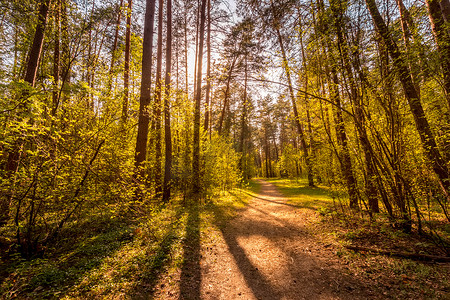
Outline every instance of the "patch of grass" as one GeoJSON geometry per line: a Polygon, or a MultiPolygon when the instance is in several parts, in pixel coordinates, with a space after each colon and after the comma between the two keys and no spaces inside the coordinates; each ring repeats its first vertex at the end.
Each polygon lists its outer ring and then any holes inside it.
{"type": "Polygon", "coordinates": [[[333,205],[333,200],[327,187],[321,186],[313,187],[309,187],[306,179],[299,179],[298,181],[294,181],[287,179],[272,178],[266,180],[276,185],[280,192],[288,198],[290,203],[302,208],[310,209],[315,210],[319,210],[324,213],[328,211],[333,205]]]}

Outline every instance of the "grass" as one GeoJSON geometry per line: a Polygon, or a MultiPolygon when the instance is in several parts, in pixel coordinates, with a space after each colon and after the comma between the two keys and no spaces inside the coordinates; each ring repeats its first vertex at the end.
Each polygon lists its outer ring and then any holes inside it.
{"type": "Polygon", "coordinates": [[[221,213],[219,217],[222,223],[234,216],[239,209],[243,208],[250,195],[258,191],[258,184],[250,182],[245,188],[220,193],[201,204],[185,206],[181,200],[175,200],[168,205],[145,210],[140,216],[133,218],[118,217],[112,213],[92,213],[88,218],[69,227],[61,235],[61,239],[49,247],[43,259],[25,260],[11,250],[0,261],[0,267],[3,271],[0,283],[0,299],[26,298],[33,299],[78,299],[117,298],[126,299],[147,297],[153,294],[163,276],[182,268],[191,260],[195,259],[189,251],[191,246],[199,245],[218,223],[212,207],[219,207],[221,213]]]}
{"type": "Polygon", "coordinates": [[[301,208],[305,208],[313,210],[320,210],[327,209],[333,207],[333,199],[328,188],[323,186],[311,187],[307,186],[307,179],[298,179],[298,181],[294,181],[287,179],[272,178],[266,180],[276,185],[281,192],[289,199],[289,203],[293,204],[301,208]]]}

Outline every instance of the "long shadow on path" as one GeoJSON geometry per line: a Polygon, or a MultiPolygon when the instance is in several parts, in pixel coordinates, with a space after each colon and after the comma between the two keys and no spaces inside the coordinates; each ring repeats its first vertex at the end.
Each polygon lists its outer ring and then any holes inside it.
{"type": "Polygon", "coordinates": [[[188,214],[189,212],[186,228],[186,235],[183,243],[184,259],[181,271],[180,288],[180,299],[200,299],[201,277],[201,272],[200,261],[201,257],[200,248],[200,222],[199,207],[195,204],[189,207],[188,214]]]}

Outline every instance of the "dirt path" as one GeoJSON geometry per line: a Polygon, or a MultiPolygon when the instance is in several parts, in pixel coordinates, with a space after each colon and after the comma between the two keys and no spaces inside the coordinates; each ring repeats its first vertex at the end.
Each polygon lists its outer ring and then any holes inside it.
{"type": "MultiPolygon", "coordinates": [[[[305,230],[305,218],[307,214],[301,212],[295,207],[287,203],[285,198],[277,191],[275,186],[265,181],[260,181],[262,188],[260,195],[252,199],[248,205],[217,234],[210,235],[210,241],[196,249],[189,248],[189,263],[184,265],[179,278],[180,288],[175,298],[184,299],[372,299],[381,298],[360,280],[349,275],[345,265],[341,265],[340,261],[333,251],[318,243],[305,230]]],[[[167,294],[161,298],[171,298],[167,294]]]]}

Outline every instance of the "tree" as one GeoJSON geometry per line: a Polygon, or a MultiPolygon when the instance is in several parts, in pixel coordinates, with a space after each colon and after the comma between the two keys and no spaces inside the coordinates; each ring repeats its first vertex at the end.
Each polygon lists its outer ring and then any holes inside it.
{"type": "Polygon", "coordinates": [[[194,113],[194,125],[193,148],[193,160],[192,164],[193,172],[193,191],[194,197],[199,198],[201,193],[200,160],[200,112],[201,96],[202,92],[201,88],[202,84],[202,71],[203,49],[204,40],[205,22],[205,16],[206,4],[207,0],[202,0],[201,4],[200,15],[199,45],[198,48],[197,69],[196,84],[195,102],[194,113]]]}
{"type": "Polygon", "coordinates": [[[136,172],[135,177],[139,176],[144,177],[144,172],[143,163],[146,161],[147,145],[150,117],[149,106],[151,98],[151,86],[152,64],[153,32],[155,8],[155,0],[146,0],[146,8],[144,30],[142,65],[142,71],[141,82],[138,127],[138,131],[136,140],[135,155],[135,164],[136,172]]]}
{"type": "Polygon", "coordinates": [[[172,140],[170,118],[170,108],[171,86],[171,77],[172,55],[172,1],[168,0],[167,5],[167,22],[166,45],[166,63],[165,86],[164,116],[165,124],[164,122],[165,136],[165,168],[164,173],[163,196],[163,201],[166,202],[170,199],[172,181],[172,140]]]}
{"type": "Polygon", "coordinates": [[[128,0],[128,4],[126,12],[126,28],[125,49],[125,53],[124,76],[124,93],[122,111],[122,124],[126,124],[128,117],[128,110],[129,94],[130,60],[131,35],[131,26],[132,4],[132,0],[128,0]]]}
{"type": "Polygon", "coordinates": [[[162,132],[161,120],[162,102],[162,55],[163,33],[163,12],[164,0],[159,0],[158,25],[157,57],[156,75],[155,92],[154,118],[155,126],[155,169],[154,173],[155,187],[155,193],[157,197],[161,195],[162,191],[162,146],[161,142],[162,132]]]}
{"type": "Polygon", "coordinates": [[[206,40],[207,48],[207,70],[206,79],[207,85],[206,83],[205,102],[205,111],[204,128],[206,132],[210,131],[209,125],[210,121],[210,114],[211,106],[210,102],[211,84],[211,0],[207,0],[207,21],[208,19],[207,28],[207,42],[206,40]]]}

